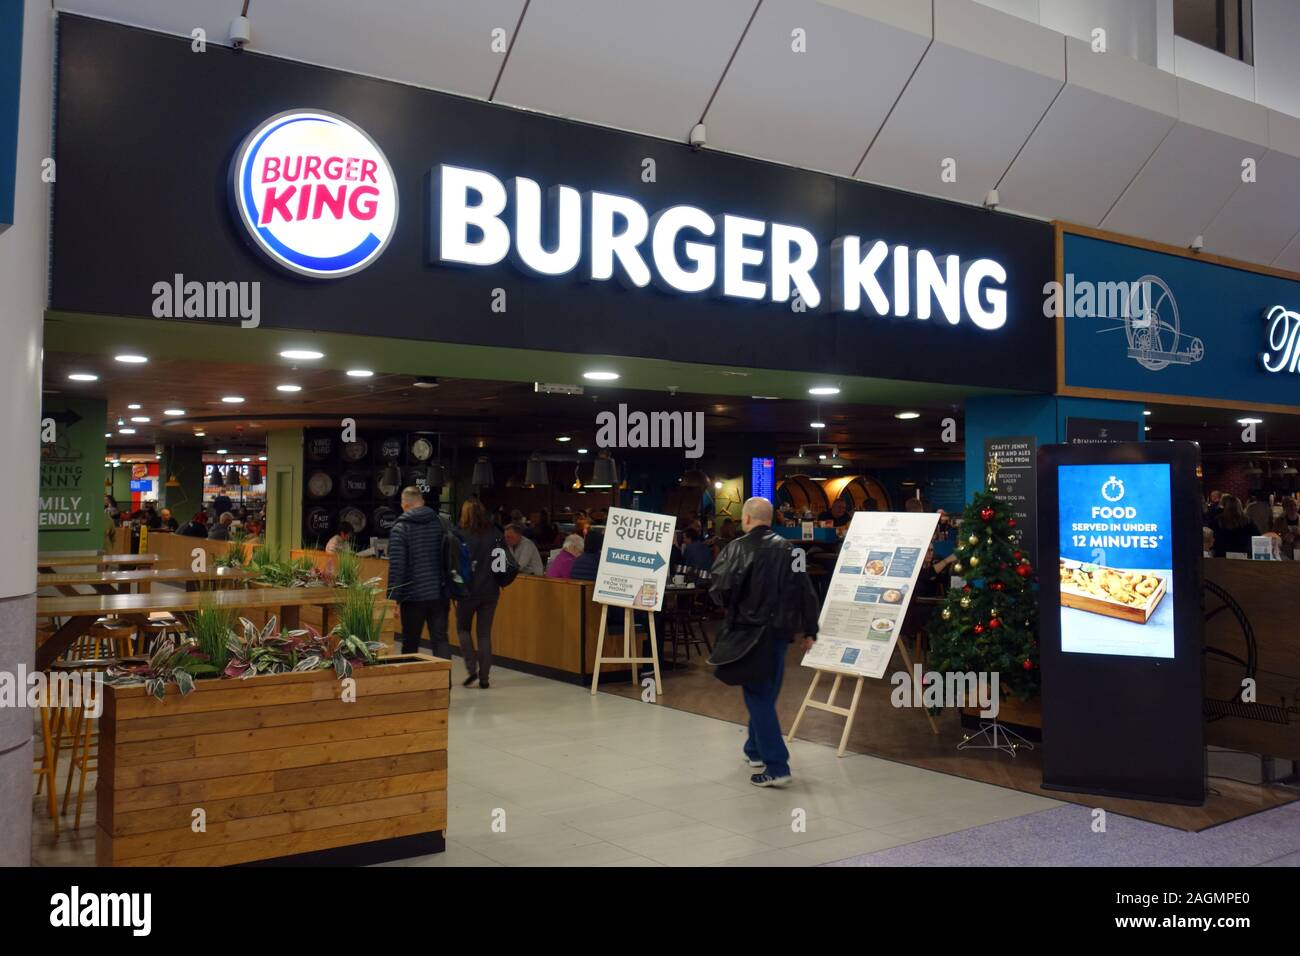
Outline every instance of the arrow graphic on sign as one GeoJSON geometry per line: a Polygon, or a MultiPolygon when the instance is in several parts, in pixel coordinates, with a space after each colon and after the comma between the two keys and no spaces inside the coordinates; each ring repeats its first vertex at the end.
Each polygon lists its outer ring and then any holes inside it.
{"type": "Polygon", "coordinates": [[[616,548],[611,547],[607,552],[607,559],[610,563],[628,565],[655,571],[662,567],[667,563],[658,552],[648,553],[616,548]]]}

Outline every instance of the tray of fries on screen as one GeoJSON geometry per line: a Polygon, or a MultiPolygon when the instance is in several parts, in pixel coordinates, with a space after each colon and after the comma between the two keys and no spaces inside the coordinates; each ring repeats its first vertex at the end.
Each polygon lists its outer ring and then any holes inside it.
{"type": "Polygon", "coordinates": [[[1060,559],[1060,605],[1144,624],[1148,621],[1166,592],[1166,580],[1162,576],[1140,571],[1128,571],[1109,568],[1101,565],[1060,559]]]}

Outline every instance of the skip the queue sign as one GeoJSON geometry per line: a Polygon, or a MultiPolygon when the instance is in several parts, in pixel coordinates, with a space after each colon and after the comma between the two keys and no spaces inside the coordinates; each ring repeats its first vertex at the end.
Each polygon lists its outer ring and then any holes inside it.
{"type": "Polygon", "coordinates": [[[594,599],[600,603],[639,610],[656,611],[661,610],[668,577],[669,561],[676,523],[674,517],[611,507],[608,513],[604,542],[598,569],[594,599]]]}

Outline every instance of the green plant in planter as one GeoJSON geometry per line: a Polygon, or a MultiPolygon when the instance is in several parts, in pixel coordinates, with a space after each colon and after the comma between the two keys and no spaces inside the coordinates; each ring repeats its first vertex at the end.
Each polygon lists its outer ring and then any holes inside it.
{"type": "Polygon", "coordinates": [[[290,565],[290,570],[293,580],[293,586],[319,586],[325,583],[324,577],[311,558],[305,554],[293,559],[290,565]]]}
{"type": "Polygon", "coordinates": [[[338,550],[335,555],[334,582],[336,586],[346,588],[354,586],[359,582],[361,565],[360,559],[351,548],[344,547],[338,550]]]}
{"type": "Polygon", "coordinates": [[[161,642],[147,663],[113,665],[106,670],[104,679],[106,683],[114,685],[126,685],[144,683],[147,693],[161,701],[165,699],[167,683],[175,683],[183,697],[193,691],[195,669],[205,663],[194,656],[196,645],[188,640],[179,644],[170,638],[161,642]]]}
{"type": "Polygon", "coordinates": [[[351,676],[353,663],[372,663],[382,646],[379,640],[387,614],[386,604],[377,609],[376,605],[381,599],[379,591],[364,584],[356,584],[344,590],[336,604],[337,623],[330,634],[338,640],[332,654],[337,677],[351,676]]]}
{"type": "Polygon", "coordinates": [[[202,597],[199,609],[184,616],[188,636],[196,651],[203,656],[203,660],[188,669],[194,676],[220,675],[224,670],[229,657],[228,640],[234,625],[234,611],[219,607],[210,593],[202,597]]]}

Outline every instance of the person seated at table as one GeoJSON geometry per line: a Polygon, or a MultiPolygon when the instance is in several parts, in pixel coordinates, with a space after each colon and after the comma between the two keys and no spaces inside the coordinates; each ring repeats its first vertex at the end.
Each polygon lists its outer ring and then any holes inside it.
{"type": "Polygon", "coordinates": [[[837,528],[846,526],[850,523],[852,516],[848,511],[845,501],[841,498],[837,498],[831,505],[830,509],[819,514],[817,520],[821,522],[830,521],[837,528]]]}
{"type": "Polygon", "coordinates": [[[209,530],[207,526],[208,522],[208,513],[204,510],[198,510],[189,521],[177,532],[181,535],[194,537],[207,538],[209,530]]]}
{"type": "Polygon", "coordinates": [[[574,532],[566,537],[561,549],[557,551],[551,560],[546,572],[546,577],[569,579],[572,575],[572,569],[575,562],[584,552],[584,538],[574,532]]]}
{"type": "Polygon", "coordinates": [[[344,523],[340,523],[337,528],[336,532],[328,541],[325,549],[327,553],[333,554],[337,553],[341,550],[351,549],[352,544],[352,527],[348,524],[344,523]]]}
{"type": "Polygon", "coordinates": [[[596,580],[600,556],[603,546],[603,531],[594,527],[583,541],[582,552],[574,559],[568,576],[575,580],[588,580],[592,581],[596,580]]]}
{"type": "Polygon", "coordinates": [[[231,530],[231,526],[234,520],[233,514],[229,510],[220,515],[215,526],[210,529],[207,536],[211,540],[229,540],[231,530]]]}
{"type": "Polygon", "coordinates": [[[702,541],[698,530],[692,527],[687,527],[683,533],[684,545],[681,562],[683,566],[703,571],[708,571],[712,568],[714,557],[712,549],[702,541]]]}
{"type": "Polygon", "coordinates": [[[1295,529],[1288,525],[1285,515],[1281,515],[1274,519],[1268,536],[1276,541],[1275,550],[1280,560],[1294,560],[1297,540],[1297,533],[1295,529]]]}
{"type": "Polygon", "coordinates": [[[160,515],[160,529],[174,532],[178,530],[179,524],[173,515],[171,509],[167,508],[162,508],[160,515]]]}
{"type": "Polygon", "coordinates": [[[1230,553],[1248,556],[1251,552],[1251,537],[1256,534],[1255,526],[1247,515],[1238,498],[1230,494],[1223,494],[1220,499],[1221,511],[1215,520],[1213,527],[1215,538],[1214,556],[1225,557],[1230,553]]]}
{"type": "Polygon", "coordinates": [[[1207,526],[1203,526],[1203,557],[1214,557],[1215,534],[1213,528],[1207,526]]]}
{"type": "Polygon", "coordinates": [[[504,529],[503,538],[515,558],[520,574],[539,576],[545,575],[545,569],[539,552],[533,541],[527,537],[523,526],[512,521],[504,529]]]}

